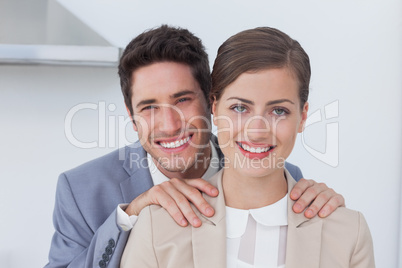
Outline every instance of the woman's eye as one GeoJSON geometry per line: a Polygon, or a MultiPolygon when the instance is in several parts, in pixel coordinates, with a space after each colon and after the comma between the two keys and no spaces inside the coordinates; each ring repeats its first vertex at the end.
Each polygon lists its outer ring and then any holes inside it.
{"type": "Polygon", "coordinates": [[[243,113],[247,111],[246,107],[245,107],[241,105],[237,105],[232,108],[232,109],[237,112],[239,113],[243,113]]]}
{"type": "Polygon", "coordinates": [[[285,110],[280,108],[277,108],[273,110],[273,112],[274,114],[280,116],[285,115],[287,114],[287,110],[286,112],[285,110]]]}

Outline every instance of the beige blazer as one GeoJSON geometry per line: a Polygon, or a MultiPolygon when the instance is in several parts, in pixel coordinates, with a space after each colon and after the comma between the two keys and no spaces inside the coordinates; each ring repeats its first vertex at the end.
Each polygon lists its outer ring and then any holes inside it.
{"type": "MultiPolygon", "coordinates": [[[[226,268],[226,233],[225,204],[222,186],[222,170],[210,179],[211,183],[219,189],[219,196],[213,199],[205,194],[205,200],[215,208],[215,216],[208,218],[196,213],[202,221],[202,225],[199,229],[188,226],[184,228],[177,225],[165,209],[154,205],[147,207],[142,210],[129,238],[121,260],[121,267],[159,268],[226,268]]],[[[361,213],[344,208],[339,208],[328,217],[323,219],[318,217],[307,219],[301,214],[296,214],[292,211],[293,201],[288,197],[288,227],[286,257],[286,268],[335,268],[339,267],[370,268],[375,267],[374,260],[372,240],[366,221],[361,213]]],[[[292,189],[296,182],[285,169],[288,185],[288,192],[292,189]]]]}

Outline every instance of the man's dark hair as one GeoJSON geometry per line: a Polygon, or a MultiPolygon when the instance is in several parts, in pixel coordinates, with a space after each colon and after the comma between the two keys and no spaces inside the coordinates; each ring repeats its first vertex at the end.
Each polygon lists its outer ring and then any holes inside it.
{"type": "Polygon", "coordinates": [[[133,116],[132,97],[132,86],[133,72],[139,68],[147,66],[153,63],[170,61],[185,64],[189,66],[196,81],[198,82],[207,102],[211,86],[210,70],[208,56],[200,39],[186,29],[172,27],[165,25],[160,26],[160,27],[146,31],[135,38],[129,43],[122,54],[118,68],[118,73],[120,77],[120,82],[125,104],[133,116]]]}

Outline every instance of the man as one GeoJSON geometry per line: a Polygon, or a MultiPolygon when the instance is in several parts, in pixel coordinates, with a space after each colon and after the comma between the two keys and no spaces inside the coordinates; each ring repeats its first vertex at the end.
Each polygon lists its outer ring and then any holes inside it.
{"type": "MultiPolygon", "coordinates": [[[[191,208],[189,201],[205,216],[213,216],[214,210],[202,197],[200,191],[212,196],[218,195],[217,189],[201,178],[207,179],[221,168],[222,155],[217,145],[216,137],[210,134],[210,108],[207,100],[211,84],[208,57],[200,40],[187,30],[163,26],[144,33],[132,40],[125,50],[120,60],[119,71],[122,90],[128,112],[133,121],[134,130],[138,132],[139,141],[131,145],[94,160],[60,175],[57,188],[54,215],[55,232],[50,250],[48,267],[117,267],[129,233],[141,209],[150,204],[158,204],[164,207],[179,225],[185,226],[189,223],[196,227],[200,226],[201,222],[191,208]]],[[[301,180],[290,195],[296,199],[304,192],[294,208],[296,212],[301,212],[315,199],[304,214],[311,218],[322,208],[320,215],[326,216],[343,203],[343,198],[322,184],[316,184],[311,181],[301,180]]],[[[294,178],[301,178],[301,172],[298,167],[285,163],[294,178]]]]}

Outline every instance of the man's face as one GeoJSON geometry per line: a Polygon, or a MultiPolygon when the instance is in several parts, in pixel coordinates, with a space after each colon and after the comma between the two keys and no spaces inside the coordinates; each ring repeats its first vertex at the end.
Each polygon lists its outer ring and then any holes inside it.
{"type": "Polygon", "coordinates": [[[197,157],[209,157],[210,151],[209,143],[210,135],[210,112],[204,95],[198,83],[194,78],[188,65],[172,62],[158,62],[135,70],[132,75],[132,97],[134,128],[137,132],[141,143],[145,150],[150,154],[161,171],[168,176],[183,177],[196,176],[200,173],[194,170],[202,169],[201,175],[206,168],[201,168],[203,159],[197,161],[197,157]]]}

